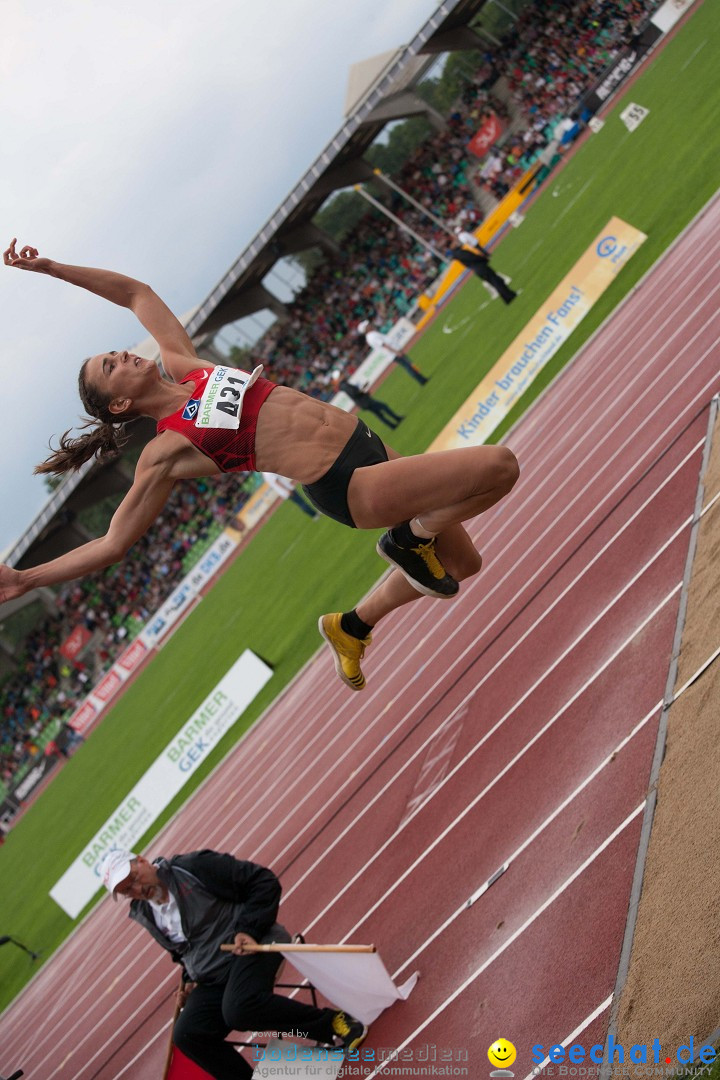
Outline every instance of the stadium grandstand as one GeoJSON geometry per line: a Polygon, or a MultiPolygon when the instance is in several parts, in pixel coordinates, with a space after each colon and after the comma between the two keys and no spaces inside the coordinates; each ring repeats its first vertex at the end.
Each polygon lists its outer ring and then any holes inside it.
{"type": "MultiPolygon", "coordinates": [[[[586,95],[621,50],[641,33],[658,0],[525,3],[488,29],[486,0],[447,0],[405,47],[358,66],[351,72],[344,124],[207,297],[184,321],[200,356],[207,361],[264,366],[268,377],[331,401],[342,378],[356,370],[367,351],[355,328],[366,317],[387,330],[401,317],[418,317],[417,297],[434,284],[444,265],[431,252],[448,247],[446,230],[376,178],[374,168],[384,166],[399,186],[450,228],[477,226],[538,159],[552,164],[560,156],[559,124],[580,129],[586,95]],[[304,285],[285,303],[268,288],[268,274],[289,257],[304,265],[304,285]],[[258,312],[271,313],[274,322],[251,345],[226,347],[223,333],[258,312]],[[357,184],[367,184],[401,225],[346,190],[357,184]],[[468,145],[492,118],[499,132],[479,157],[468,145]],[[407,136],[400,157],[392,154],[393,134],[403,125],[407,136]]],[[[90,686],[95,685],[227,524],[231,525],[259,482],[252,476],[243,485],[230,478],[190,482],[177,489],[161,517],[123,564],[73,586],[35,591],[0,609],[0,675],[1,679],[0,784],[10,793],[58,736],[90,686]],[[81,630],[83,648],[68,655],[62,645],[81,630]]],[[[19,569],[50,559],[101,532],[131,482],[134,461],[153,428],[144,420],[132,425],[125,455],[109,465],[87,464],[55,488],[42,510],[4,559],[19,569]]],[[[141,354],[160,359],[151,339],[136,347],[141,354]]]]}

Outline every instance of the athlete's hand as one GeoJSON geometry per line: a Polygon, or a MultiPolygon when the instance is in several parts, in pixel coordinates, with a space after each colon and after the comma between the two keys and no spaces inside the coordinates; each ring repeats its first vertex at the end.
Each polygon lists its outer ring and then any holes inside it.
{"type": "Polygon", "coordinates": [[[247,945],[253,946],[257,944],[256,940],[250,935],[246,933],[240,932],[235,935],[233,953],[235,955],[247,955],[245,947],[247,945]]]}
{"type": "Polygon", "coordinates": [[[27,590],[22,580],[22,574],[18,571],[6,565],[0,564],[0,604],[13,599],[24,594],[27,590]]]}
{"type": "Polygon", "coordinates": [[[51,265],[51,260],[47,258],[38,257],[38,250],[30,245],[23,246],[18,256],[15,247],[18,238],[13,238],[9,246],[3,253],[3,261],[6,266],[43,273],[47,273],[51,265]]]}

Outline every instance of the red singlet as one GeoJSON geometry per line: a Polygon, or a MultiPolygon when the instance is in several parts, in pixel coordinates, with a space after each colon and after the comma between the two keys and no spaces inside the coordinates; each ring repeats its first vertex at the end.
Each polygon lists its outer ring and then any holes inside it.
{"type": "Polygon", "coordinates": [[[178,432],[209,458],[224,472],[255,471],[255,437],[259,409],[277,385],[259,376],[245,391],[244,386],[249,374],[233,368],[207,366],[199,368],[187,374],[180,384],[195,383],[193,394],[181,409],[159,421],[157,427],[158,435],[168,429],[178,432]],[[235,427],[240,400],[241,406],[239,427],[235,427]]]}

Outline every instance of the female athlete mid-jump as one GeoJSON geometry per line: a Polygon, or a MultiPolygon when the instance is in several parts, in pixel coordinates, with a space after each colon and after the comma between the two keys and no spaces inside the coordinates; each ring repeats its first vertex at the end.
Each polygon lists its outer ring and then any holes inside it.
{"type": "Polygon", "coordinates": [[[458,593],[458,582],[480,571],[481,558],[461,523],[490,508],[511,490],[519,474],[513,452],[502,446],[482,446],[407,457],[400,457],[360,420],[338,408],[262,378],[258,367],[250,374],[231,367],[209,365],[199,359],[183,326],[148,285],[111,271],[63,264],[38,255],[37,249],[26,245],[17,254],[14,239],[4,253],[5,266],[53,276],[131,310],[159,346],[166,380],[155,363],[124,351],[94,355],[80,367],[79,390],[83,405],[92,418],[75,438],[68,431],[37,472],[61,473],[75,469],[94,456],[101,460],[115,455],[122,444],[124,423],[143,415],[157,420],[157,433],[140,454],[132,486],[115,513],[106,534],[51,561],[23,571],[0,566],[0,603],[37,587],[71,580],[118,562],[159,516],[177,480],[253,470],[279,473],[298,482],[317,509],[345,525],[362,529],[388,528],[377,543],[378,553],[395,568],[354,610],[320,617],[318,628],[332,650],[337,674],[350,687],[359,691],[366,683],[359,665],[376,623],[390,612],[424,594],[448,598],[458,593]]]}

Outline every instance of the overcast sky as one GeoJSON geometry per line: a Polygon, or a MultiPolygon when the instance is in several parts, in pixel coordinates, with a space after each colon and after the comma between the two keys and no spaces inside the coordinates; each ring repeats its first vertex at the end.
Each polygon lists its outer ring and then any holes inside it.
{"type": "MultiPolygon", "coordinates": [[[[434,0],[364,0],[342,4],[334,0],[207,0],[109,0],[94,4],[86,0],[4,0],[2,14],[0,224],[1,251],[14,236],[56,260],[111,268],[148,281],[178,314],[201,302],[341,125],[349,67],[354,63],[406,43],[436,7],[434,0]]],[[[5,404],[0,431],[2,486],[0,552],[20,536],[45,501],[45,486],[31,471],[46,454],[48,439],[74,425],[81,411],[76,389],[77,370],[84,356],[133,345],[146,335],[128,312],[54,279],[0,267],[1,370],[5,404]]]]}

